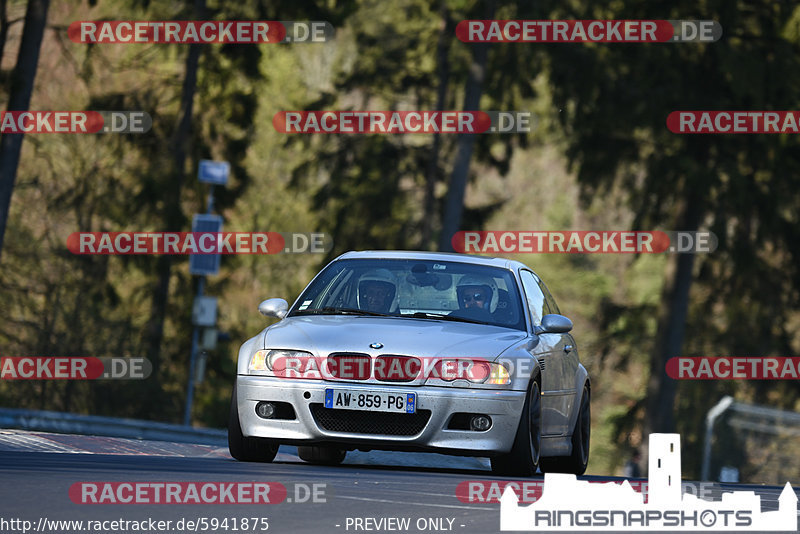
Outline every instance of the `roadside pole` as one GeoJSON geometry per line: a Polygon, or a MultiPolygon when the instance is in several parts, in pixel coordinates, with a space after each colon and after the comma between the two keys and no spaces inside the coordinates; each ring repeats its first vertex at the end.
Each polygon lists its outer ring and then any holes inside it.
{"type": "MultiPolygon", "coordinates": [[[[198,276],[197,290],[192,310],[192,320],[193,328],[186,401],[183,424],[190,427],[195,384],[202,381],[198,376],[198,354],[200,347],[200,328],[211,328],[216,336],[217,298],[204,296],[206,276],[218,274],[220,263],[220,255],[194,254],[190,256],[190,274],[198,276]]],[[[197,214],[193,217],[192,232],[222,232],[222,216],[213,214],[214,204],[214,185],[226,185],[229,173],[229,163],[206,160],[201,160],[198,171],[198,181],[210,184],[206,214],[197,214]]],[[[203,347],[207,348],[208,344],[204,338],[203,347]]],[[[205,369],[204,360],[200,368],[205,369]]]]}

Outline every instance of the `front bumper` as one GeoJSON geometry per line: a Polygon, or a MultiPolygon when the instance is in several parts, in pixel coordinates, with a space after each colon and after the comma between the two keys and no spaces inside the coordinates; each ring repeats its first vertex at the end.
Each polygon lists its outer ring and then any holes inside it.
{"type": "MultiPolygon", "coordinates": [[[[238,375],[236,384],[238,413],[243,434],[248,437],[263,437],[286,443],[340,443],[355,448],[414,450],[426,450],[487,456],[510,451],[515,437],[524,403],[526,392],[520,391],[417,386],[345,383],[308,380],[295,380],[258,376],[238,375]],[[403,436],[375,433],[340,432],[323,429],[312,413],[312,405],[324,405],[325,388],[348,388],[356,392],[412,392],[417,394],[417,411],[430,410],[430,417],[422,429],[413,435],[403,436]],[[484,432],[446,429],[454,413],[472,413],[489,415],[492,420],[492,427],[484,432]],[[259,401],[287,402],[293,406],[296,416],[295,420],[281,420],[263,419],[256,414],[255,407],[259,401]]],[[[362,413],[336,410],[337,414],[344,412],[353,417],[360,417],[362,413]]]]}

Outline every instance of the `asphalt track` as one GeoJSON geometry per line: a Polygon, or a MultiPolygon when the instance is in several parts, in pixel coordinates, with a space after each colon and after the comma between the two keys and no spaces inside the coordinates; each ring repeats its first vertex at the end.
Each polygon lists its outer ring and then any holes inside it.
{"type": "MultiPolygon", "coordinates": [[[[198,533],[204,531],[198,519],[206,517],[208,532],[330,533],[363,532],[444,532],[483,533],[499,532],[499,503],[465,503],[456,498],[456,487],[465,480],[499,480],[487,470],[486,460],[408,453],[349,453],[345,465],[334,467],[313,466],[298,460],[292,448],[283,448],[272,464],[241,463],[231,459],[224,447],[44,433],[0,429],[0,532],[22,532],[21,522],[9,523],[13,519],[31,521],[31,532],[77,532],[76,528],[45,528],[50,520],[136,520],[173,521],[163,532],[195,531],[186,527],[186,521],[196,521],[198,533]],[[287,488],[286,500],[277,504],[76,504],[69,496],[70,487],[78,482],[254,482],[278,482],[287,488]],[[258,529],[234,529],[233,518],[239,523],[245,517],[267,518],[258,529]],[[409,519],[407,530],[394,523],[376,523],[389,518],[409,519]],[[319,503],[307,497],[316,483],[319,503]],[[211,529],[213,519],[218,520],[218,529],[211,529]],[[228,518],[227,530],[221,527],[224,518],[228,518]],[[175,526],[183,518],[183,529],[175,526]]],[[[762,511],[777,510],[780,486],[715,485],[712,497],[718,499],[723,490],[755,491],[761,497],[762,511]]],[[[93,532],[120,532],[110,527],[93,532]]],[[[589,481],[599,477],[580,477],[589,481]]]]}

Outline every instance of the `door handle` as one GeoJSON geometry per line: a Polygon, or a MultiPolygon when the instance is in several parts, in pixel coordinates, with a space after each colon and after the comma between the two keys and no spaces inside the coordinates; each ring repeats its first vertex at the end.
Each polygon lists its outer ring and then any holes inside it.
{"type": "Polygon", "coordinates": [[[571,345],[565,345],[563,349],[565,353],[568,353],[572,351],[573,350],[573,346],[571,345]]]}

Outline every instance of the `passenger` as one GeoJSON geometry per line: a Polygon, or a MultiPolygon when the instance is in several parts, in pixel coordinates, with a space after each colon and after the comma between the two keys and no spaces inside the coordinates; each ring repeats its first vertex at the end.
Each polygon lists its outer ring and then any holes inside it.
{"type": "Polygon", "coordinates": [[[462,277],[457,284],[456,291],[458,300],[459,310],[454,311],[453,314],[467,318],[471,318],[484,321],[491,321],[492,317],[491,313],[496,309],[498,298],[497,286],[492,278],[485,276],[468,274],[462,277]]]}

